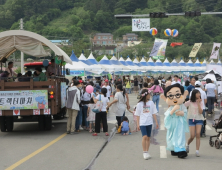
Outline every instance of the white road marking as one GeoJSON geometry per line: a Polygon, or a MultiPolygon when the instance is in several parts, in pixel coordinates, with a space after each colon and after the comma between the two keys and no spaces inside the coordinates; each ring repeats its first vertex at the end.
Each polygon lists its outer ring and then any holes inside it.
{"type": "Polygon", "coordinates": [[[209,125],[206,125],[206,129],[208,130],[212,130],[209,125]]]}
{"type": "Polygon", "coordinates": [[[221,111],[217,108],[214,108],[215,111],[221,111]]]}
{"type": "Polygon", "coordinates": [[[164,146],[160,146],[160,158],[167,158],[166,147],[164,146]]]}

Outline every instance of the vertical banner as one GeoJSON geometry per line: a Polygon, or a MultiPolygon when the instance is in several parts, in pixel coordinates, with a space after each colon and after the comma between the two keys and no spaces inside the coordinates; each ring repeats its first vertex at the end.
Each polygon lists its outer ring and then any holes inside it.
{"type": "Polygon", "coordinates": [[[156,38],[154,44],[159,43],[161,43],[161,45],[160,45],[156,55],[152,57],[154,58],[152,59],[164,59],[165,57],[165,53],[168,40],[160,39],[156,38]]]}
{"type": "Polygon", "coordinates": [[[150,31],[150,18],[141,18],[143,19],[135,18],[137,19],[132,19],[132,31],[150,31]]]}
{"type": "Polygon", "coordinates": [[[202,44],[203,43],[195,43],[190,53],[189,57],[196,57],[196,55],[200,48],[202,44]]]}
{"type": "Polygon", "coordinates": [[[219,51],[221,44],[222,43],[214,43],[212,51],[210,58],[211,59],[217,59],[218,55],[219,55],[219,51]]]}
{"type": "Polygon", "coordinates": [[[66,87],[67,89],[66,84],[65,82],[61,82],[61,108],[64,108],[66,105],[66,87]]]}

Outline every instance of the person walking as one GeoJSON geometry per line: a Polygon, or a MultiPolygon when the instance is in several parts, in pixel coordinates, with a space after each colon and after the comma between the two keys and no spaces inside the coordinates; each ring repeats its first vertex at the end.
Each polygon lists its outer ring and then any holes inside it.
{"type": "Polygon", "coordinates": [[[126,82],[126,90],[128,94],[131,94],[131,82],[129,78],[126,82]]]}
{"type": "Polygon", "coordinates": [[[150,154],[148,153],[150,144],[150,139],[153,122],[153,118],[155,120],[156,124],[156,128],[158,129],[159,127],[156,116],[157,111],[153,101],[150,101],[150,91],[146,90],[148,89],[143,89],[145,90],[142,90],[142,94],[141,98],[138,103],[136,107],[136,110],[135,115],[137,116],[137,120],[138,130],[141,130],[142,136],[142,142],[143,154],[143,158],[146,160],[150,158],[151,158],[150,154]]]}
{"type": "Polygon", "coordinates": [[[109,100],[107,96],[106,97],[107,91],[106,87],[101,89],[101,94],[99,94],[99,95],[95,97],[93,96],[94,103],[97,103],[97,101],[101,101],[102,103],[102,107],[100,112],[98,113],[96,113],[95,126],[95,133],[93,133],[93,136],[98,136],[97,132],[98,133],[100,133],[100,124],[102,120],[103,128],[103,132],[105,132],[105,135],[108,136],[109,136],[108,132],[107,115],[106,110],[108,103],[109,105],[109,100]]]}
{"type": "Polygon", "coordinates": [[[104,82],[104,86],[103,84],[102,88],[106,88],[107,90],[107,94],[106,95],[110,101],[111,89],[111,87],[109,85],[109,81],[107,78],[104,82]]]}
{"type": "Polygon", "coordinates": [[[200,156],[199,152],[200,144],[200,137],[201,129],[203,124],[204,118],[202,113],[203,111],[203,105],[201,97],[201,94],[199,90],[195,89],[192,92],[191,96],[190,101],[185,102],[184,106],[189,107],[188,112],[189,125],[190,133],[190,137],[187,142],[186,146],[186,150],[188,154],[189,152],[189,146],[191,142],[192,142],[196,135],[196,156],[198,157],[200,156]]]}
{"type": "Polygon", "coordinates": [[[174,81],[170,84],[172,85],[177,83],[181,85],[181,81],[180,83],[178,75],[174,75],[174,81]]]}
{"type": "Polygon", "coordinates": [[[68,117],[67,126],[67,134],[73,134],[75,129],[75,125],[76,119],[79,109],[79,105],[81,101],[80,98],[80,92],[78,88],[82,85],[79,83],[80,82],[75,80],[74,82],[74,86],[68,88],[67,91],[67,98],[66,105],[68,117]]]}
{"type": "Polygon", "coordinates": [[[139,90],[138,85],[138,81],[136,77],[134,80],[134,91],[137,96],[138,92],[138,88],[139,90]]]}
{"type": "MultiPolygon", "coordinates": [[[[195,89],[199,90],[200,92],[203,105],[203,112],[202,112],[204,119],[205,117],[205,109],[206,107],[205,106],[207,102],[207,96],[205,91],[204,90],[203,91],[201,87],[202,85],[200,81],[196,81],[195,84],[195,89]]],[[[203,124],[201,131],[201,136],[203,136],[204,135],[205,137],[205,128],[203,124]]],[[[190,96],[190,98],[192,94],[192,90],[190,96]]]]}
{"type": "Polygon", "coordinates": [[[205,87],[205,91],[207,92],[207,100],[208,110],[208,114],[212,114],[214,111],[214,105],[215,99],[217,92],[215,84],[212,83],[211,79],[206,79],[206,83],[207,83],[205,87]]]}
{"type": "Polygon", "coordinates": [[[156,78],[154,81],[154,85],[150,88],[147,89],[153,91],[153,96],[152,101],[153,99],[154,104],[156,104],[156,108],[158,113],[159,111],[159,106],[160,94],[164,92],[162,88],[159,84],[159,82],[156,78]]]}
{"type": "Polygon", "coordinates": [[[172,81],[172,77],[170,76],[167,80],[165,86],[165,88],[171,85],[172,81]]]}
{"type": "Polygon", "coordinates": [[[127,99],[125,94],[125,90],[121,84],[118,84],[116,88],[116,93],[113,101],[109,103],[108,107],[111,107],[113,104],[112,111],[114,114],[115,112],[117,123],[118,121],[118,128],[121,124],[122,118],[126,109],[127,105],[127,99]]]}
{"type": "MultiPolygon", "coordinates": [[[[184,87],[184,91],[186,91],[190,84],[189,80],[186,80],[185,83],[184,87]]],[[[185,100],[186,101],[190,100],[189,99],[189,95],[188,95],[185,100]]]]}

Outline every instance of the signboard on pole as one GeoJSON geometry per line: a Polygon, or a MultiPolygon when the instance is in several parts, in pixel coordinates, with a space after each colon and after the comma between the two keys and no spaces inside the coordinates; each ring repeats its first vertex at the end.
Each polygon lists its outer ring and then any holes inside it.
{"type": "Polygon", "coordinates": [[[46,90],[28,90],[24,91],[0,91],[0,110],[15,110],[34,109],[48,109],[48,91],[46,90]]]}
{"type": "Polygon", "coordinates": [[[140,18],[134,18],[136,19],[132,19],[132,31],[150,31],[150,18],[144,18],[138,19],[140,18]]]}

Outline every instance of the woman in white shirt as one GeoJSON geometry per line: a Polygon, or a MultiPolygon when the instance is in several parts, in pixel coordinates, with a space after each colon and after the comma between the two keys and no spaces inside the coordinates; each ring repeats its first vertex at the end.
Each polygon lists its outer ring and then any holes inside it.
{"type": "Polygon", "coordinates": [[[121,84],[118,84],[116,88],[116,91],[114,99],[108,106],[108,107],[112,106],[111,110],[115,113],[117,122],[118,122],[118,128],[121,124],[121,121],[124,113],[126,109],[126,107],[127,99],[125,94],[125,90],[121,84]]]}
{"type": "Polygon", "coordinates": [[[135,116],[137,116],[137,122],[138,130],[141,130],[142,135],[142,139],[143,155],[144,159],[148,159],[151,158],[151,157],[148,152],[150,144],[150,139],[153,122],[153,118],[154,118],[156,125],[156,129],[160,128],[159,127],[156,116],[157,110],[153,102],[154,101],[150,101],[150,91],[147,90],[147,89],[143,89],[141,93],[141,98],[138,103],[136,109],[135,116]]]}
{"type": "Polygon", "coordinates": [[[101,112],[97,113],[96,112],[95,125],[95,133],[93,133],[93,136],[97,136],[97,133],[100,133],[100,123],[102,119],[103,128],[103,132],[105,132],[105,135],[108,136],[109,136],[108,132],[107,115],[106,109],[108,104],[109,104],[109,100],[107,96],[106,97],[107,91],[106,87],[101,89],[101,94],[99,94],[99,95],[95,97],[93,95],[93,99],[95,103],[96,103],[101,100],[102,101],[102,105],[101,112]]]}

